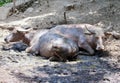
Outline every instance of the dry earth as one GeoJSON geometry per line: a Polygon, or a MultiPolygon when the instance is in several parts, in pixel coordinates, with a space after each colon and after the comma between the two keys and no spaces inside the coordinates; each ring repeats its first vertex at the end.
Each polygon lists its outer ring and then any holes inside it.
{"type": "MultiPolygon", "coordinates": [[[[23,51],[22,52],[18,52],[13,50],[2,50],[3,40],[6,35],[9,34],[9,31],[5,29],[0,29],[0,58],[0,83],[119,83],[120,81],[120,40],[116,40],[112,38],[109,38],[105,43],[107,52],[101,53],[101,57],[100,55],[99,57],[97,53],[95,56],[89,56],[79,55],[76,61],[66,62],[51,62],[39,56],[33,56],[29,55],[23,51]]],[[[20,12],[19,14],[14,14],[6,19],[7,20],[2,20],[1,23],[8,22],[10,22],[22,19],[31,16],[43,15],[49,13],[66,11],[67,13],[67,22],[70,23],[84,23],[97,24],[103,27],[103,28],[109,25],[109,23],[112,23],[113,27],[111,30],[114,30],[120,32],[120,26],[119,28],[120,22],[120,1],[118,0],[52,0],[48,0],[50,4],[46,3],[47,0],[39,0],[41,1],[41,5],[38,4],[38,2],[33,3],[33,5],[24,12],[20,12]]]]}

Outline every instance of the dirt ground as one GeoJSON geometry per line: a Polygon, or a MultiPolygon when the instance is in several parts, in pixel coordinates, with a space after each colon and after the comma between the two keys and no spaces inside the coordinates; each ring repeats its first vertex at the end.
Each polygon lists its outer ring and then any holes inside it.
{"type": "MultiPolygon", "coordinates": [[[[9,34],[9,31],[4,29],[0,29],[0,83],[119,83],[120,81],[120,40],[117,40],[112,38],[108,38],[108,39],[105,43],[105,52],[101,53],[100,57],[97,53],[95,56],[91,56],[79,55],[76,61],[60,62],[52,62],[39,56],[36,56],[28,55],[25,51],[19,52],[12,50],[2,50],[2,46],[6,35],[9,34]]],[[[73,23],[83,23],[98,24],[102,22],[104,24],[105,22],[107,26],[110,21],[114,26],[112,30],[120,31],[120,26],[119,28],[120,22],[120,16],[119,18],[120,12],[120,6],[117,5],[120,4],[119,0],[113,0],[115,1],[109,0],[104,0],[100,4],[99,0],[94,0],[98,2],[89,4],[88,3],[84,3],[82,2],[95,1],[93,0],[80,0],[82,5],[85,5],[79,12],[74,10],[68,11],[68,20],[71,24],[71,18],[75,17],[78,21],[75,20],[73,23]],[[85,9],[87,5],[87,7],[91,7],[92,11],[95,10],[93,6],[93,4],[97,7],[99,3],[99,8],[98,6],[99,12],[97,13],[101,14],[102,12],[102,16],[87,15],[86,17],[81,15],[84,9],[84,13],[88,11],[89,10],[85,9]],[[113,6],[110,12],[108,7],[104,7],[104,5],[110,3],[110,1],[113,6]],[[80,18],[78,18],[78,13],[81,13],[80,18]],[[81,20],[81,18],[85,19],[87,20],[81,20]],[[114,15],[111,14],[113,14],[112,12],[114,11],[114,15]],[[93,19],[92,21],[91,23],[91,19],[93,19]],[[104,4],[102,3],[105,2],[104,4]],[[104,10],[109,10],[107,11],[104,10]]],[[[25,11],[18,14],[15,14],[0,22],[9,22],[31,16],[41,15],[46,13],[56,11],[60,8],[58,7],[57,9],[56,5],[58,3],[62,3],[64,1],[62,0],[51,0],[56,2],[53,3],[57,3],[54,5],[51,1],[49,9],[48,6],[45,2],[42,2],[43,5],[41,7],[35,3],[31,6],[36,12],[25,11]],[[56,7],[56,10],[53,8],[56,7]],[[45,12],[44,9],[46,9],[46,10],[45,12]]],[[[71,0],[70,2],[66,2],[69,0],[66,0],[63,4],[72,3],[73,0],[71,0]]],[[[74,0],[77,3],[78,0],[74,0]]]]}

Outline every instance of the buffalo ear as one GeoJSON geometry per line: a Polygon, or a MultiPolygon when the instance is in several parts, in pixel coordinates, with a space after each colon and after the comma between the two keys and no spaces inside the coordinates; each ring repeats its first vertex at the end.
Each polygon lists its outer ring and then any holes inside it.
{"type": "Polygon", "coordinates": [[[112,33],[110,32],[104,32],[105,38],[110,38],[111,35],[112,37],[112,33]]]}
{"type": "Polygon", "coordinates": [[[114,32],[113,30],[112,35],[115,39],[120,39],[120,33],[119,33],[115,31],[114,32]]]}
{"type": "Polygon", "coordinates": [[[104,32],[105,36],[109,37],[107,36],[112,36],[116,39],[120,39],[120,33],[115,32],[117,31],[113,31],[111,32],[106,32],[105,33],[104,32]]]}
{"type": "Polygon", "coordinates": [[[19,32],[28,33],[33,30],[33,28],[27,29],[19,28],[19,26],[16,30],[19,32]]]}
{"type": "Polygon", "coordinates": [[[110,32],[104,32],[105,36],[109,36],[113,34],[110,32]]]}
{"type": "Polygon", "coordinates": [[[13,31],[14,29],[14,27],[13,27],[6,28],[10,31],[13,31]]]}

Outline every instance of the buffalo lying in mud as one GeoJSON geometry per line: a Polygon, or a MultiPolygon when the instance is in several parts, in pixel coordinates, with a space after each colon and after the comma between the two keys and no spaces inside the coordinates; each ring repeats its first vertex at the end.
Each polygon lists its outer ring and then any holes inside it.
{"type": "Polygon", "coordinates": [[[114,31],[112,32],[108,32],[108,30],[112,27],[111,24],[108,28],[107,26],[107,29],[104,29],[100,27],[94,25],[86,24],[70,24],[68,25],[58,25],[51,29],[50,30],[51,32],[56,33],[63,36],[67,38],[70,38],[75,40],[78,41],[79,37],[77,40],[76,35],[76,34],[80,34],[78,35],[83,36],[83,37],[82,38],[84,39],[80,39],[83,40],[85,39],[83,38],[86,37],[87,41],[91,47],[92,49],[97,50],[103,50],[105,49],[104,44],[105,40],[110,36],[112,36],[116,39],[119,39],[120,38],[120,34],[114,31]],[[79,28],[83,30],[83,31],[85,35],[86,36],[84,36],[83,35],[83,33],[82,33],[78,31],[79,32],[75,31],[74,31],[76,29],[78,30],[79,28]],[[69,30],[67,29],[71,29],[71,31],[69,30]],[[75,29],[73,30],[73,27],[75,29]]]}
{"type": "Polygon", "coordinates": [[[69,39],[59,35],[60,34],[49,33],[47,29],[45,29],[38,31],[24,30],[19,28],[14,30],[13,31],[13,32],[8,35],[4,40],[8,43],[10,42],[14,42],[21,41],[29,46],[26,50],[26,52],[30,53],[41,54],[39,55],[43,56],[47,58],[50,58],[50,60],[65,61],[69,58],[71,59],[76,56],[75,54],[77,53],[79,49],[78,48],[77,44],[73,41],[69,39]],[[69,56],[66,56],[67,55],[69,56]]]}
{"type": "Polygon", "coordinates": [[[35,53],[37,52],[37,54],[40,53],[40,55],[46,57],[46,58],[50,58],[50,60],[63,61],[64,61],[75,58],[77,53],[79,50],[79,49],[75,41],[72,40],[64,37],[58,34],[53,33],[49,32],[45,34],[40,37],[38,42],[26,49],[26,51],[32,53],[30,52],[35,53]]]}
{"type": "Polygon", "coordinates": [[[19,27],[18,27],[14,29],[9,35],[4,38],[4,41],[8,43],[13,42],[21,41],[29,46],[31,43],[36,43],[34,42],[38,40],[36,39],[40,39],[38,38],[49,30],[46,29],[43,29],[39,31],[38,31],[31,29],[26,29],[28,30],[24,29],[23,29],[19,27]]]}
{"type": "MultiPolygon", "coordinates": [[[[10,42],[22,41],[29,46],[26,50],[26,52],[38,54],[47,58],[50,58],[51,60],[55,59],[54,60],[64,61],[68,59],[68,58],[72,58],[75,57],[78,52],[78,49],[81,48],[85,50],[90,54],[88,55],[93,55],[95,52],[95,50],[104,50],[104,41],[106,37],[106,35],[113,35],[114,37],[114,34],[109,32],[107,33],[101,28],[88,24],[71,24],[69,25],[58,25],[50,29],[44,29],[39,31],[31,30],[16,29],[10,34],[5,38],[5,41],[9,43],[10,42]]],[[[117,36],[119,35],[118,33],[117,36]]]]}

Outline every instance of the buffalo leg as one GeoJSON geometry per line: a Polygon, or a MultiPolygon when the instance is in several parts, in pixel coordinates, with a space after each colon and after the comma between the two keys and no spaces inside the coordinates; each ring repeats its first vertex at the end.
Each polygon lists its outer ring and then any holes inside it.
{"type": "Polygon", "coordinates": [[[94,53],[94,51],[91,47],[87,42],[82,42],[84,43],[79,43],[79,47],[84,49],[90,53],[90,55],[93,55],[94,53]]]}

